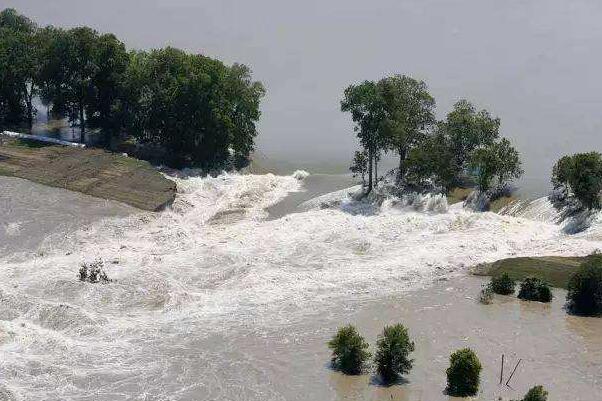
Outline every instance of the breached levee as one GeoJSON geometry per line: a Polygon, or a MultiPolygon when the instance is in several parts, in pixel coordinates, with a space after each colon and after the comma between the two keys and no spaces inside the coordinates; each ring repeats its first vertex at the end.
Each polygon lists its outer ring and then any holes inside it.
{"type": "MultiPolygon", "coordinates": [[[[246,357],[237,351],[236,340],[223,345],[221,339],[233,333],[261,338],[262,333],[288,327],[290,323],[313,319],[333,308],[346,308],[358,301],[376,300],[428,285],[437,280],[464,274],[469,266],[510,256],[585,255],[602,246],[600,238],[590,235],[594,228],[575,235],[567,235],[553,223],[488,212],[476,213],[455,205],[447,207],[443,199],[434,198],[402,203],[384,201],[377,213],[352,213],[340,207],[312,209],[267,221],[265,208],[284,198],[288,193],[302,190],[301,180],[291,176],[226,174],[216,177],[172,177],[179,190],[173,205],[160,213],[146,213],[94,223],[65,238],[55,238],[27,259],[11,255],[0,255],[0,332],[12,334],[2,337],[3,362],[0,369],[6,388],[17,396],[29,400],[65,399],[78,400],[88,399],[93,389],[95,400],[112,400],[142,395],[156,399],[187,399],[220,398],[219,390],[228,379],[212,373],[227,372],[246,357]],[[97,258],[102,259],[111,282],[104,284],[81,283],[76,279],[79,265],[97,258]],[[225,349],[214,355],[215,343],[225,349]]],[[[258,365],[244,371],[250,394],[260,398],[269,382],[258,365]]]]}

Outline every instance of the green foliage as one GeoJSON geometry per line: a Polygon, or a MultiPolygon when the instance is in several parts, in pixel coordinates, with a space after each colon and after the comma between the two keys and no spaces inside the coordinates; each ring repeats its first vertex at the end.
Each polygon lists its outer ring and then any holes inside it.
{"type": "Polygon", "coordinates": [[[205,168],[223,167],[230,155],[229,148],[233,150],[240,164],[244,164],[253,148],[253,140],[257,133],[255,123],[259,116],[259,101],[264,93],[263,85],[251,80],[249,68],[236,64],[231,69],[219,61],[199,55],[191,55],[172,47],[148,52],[132,53],[125,80],[128,99],[129,131],[142,141],[158,144],[167,149],[173,157],[169,163],[176,166],[193,165],[205,168]]]}
{"type": "Polygon", "coordinates": [[[515,289],[515,281],[506,273],[500,274],[502,275],[492,277],[490,284],[492,291],[498,294],[505,295],[510,295],[514,293],[515,289]]]}
{"type": "Polygon", "coordinates": [[[547,401],[548,393],[541,385],[539,385],[531,388],[524,397],[521,401],[547,401]]]}
{"type": "Polygon", "coordinates": [[[551,302],[553,295],[551,290],[548,284],[538,278],[534,277],[528,277],[521,282],[519,291],[518,298],[525,300],[531,301],[546,302],[544,303],[551,302]]]}
{"type": "Polygon", "coordinates": [[[491,283],[490,283],[486,285],[483,285],[481,290],[479,294],[479,302],[486,305],[491,304],[493,301],[494,292],[492,288],[491,283]]]}
{"type": "Polygon", "coordinates": [[[569,156],[565,156],[558,160],[553,168],[552,175],[552,182],[555,188],[564,187],[567,191],[572,193],[582,206],[588,209],[600,209],[602,205],[600,201],[600,193],[602,190],[602,155],[597,152],[590,152],[588,153],[580,153],[569,156]]]}
{"type": "Polygon", "coordinates": [[[445,134],[448,139],[450,149],[454,156],[454,165],[459,173],[466,168],[469,155],[477,148],[486,146],[492,144],[499,136],[500,119],[491,117],[488,111],[482,110],[477,112],[476,109],[469,101],[462,99],[455,104],[453,110],[447,115],[446,120],[440,123],[440,128],[445,134]]]}
{"type": "Polygon", "coordinates": [[[602,313],[602,255],[592,255],[588,260],[583,263],[575,273],[571,276],[568,286],[567,300],[570,308],[577,313],[593,315],[602,313]]]}
{"type": "Polygon", "coordinates": [[[420,145],[413,148],[405,161],[406,177],[406,181],[410,184],[420,187],[424,187],[430,184],[440,187],[445,190],[450,190],[454,184],[457,178],[453,163],[453,153],[452,153],[447,140],[443,133],[440,132],[432,136],[427,137],[420,145]]]}
{"type": "Polygon", "coordinates": [[[369,345],[357,331],[355,326],[349,325],[339,329],[336,335],[328,342],[328,346],[332,351],[332,362],[334,367],[347,374],[360,374],[366,362],[371,356],[367,349],[369,345]]]}
{"type": "Polygon", "coordinates": [[[59,118],[67,117],[73,126],[78,125],[82,142],[87,129],[99,130],[104,133],[105,143],[109,147],[112,137],[126,130],[140,140],[160,146],[171,159],[161,161],[178,166],[191,165],[211,169],[225,167],[226,160],[238,168],[247,166],[257,133],[256,124],[260,116],[259,103],[265,92],[261,83],[252,80],[250,68],[241,64],[227,66],[217,60],[171,48],[142,52],[127,52],[123,43],[113,34],[100,34],[89,27],[79,27],[67,30],[52,27],[40,28],[11,8],[0,12],[0,126],[16,126],[27,122],[31,128],[34,111],[32,99],[38,95],[53,116],[59,118]]]}
{"type": "Polygon", "coordinates": [[[410,150],[419,144],[425,139],[427,131],[435,122],[434,112],[435,100],[429,93],[426,83],[404,75],[395,75],[381,79],[377,84],[378,92],[381,98],[384,111],[383,119],[379,128],[387,147],[398,153],[399,161],[398,181],[405,179],[405,162],[410,150]]]}
{"type": "Polygon", "coordinates": [[[411,341],[407,329],[401,324],[397,324],[392,326],[386,326],[377,341],[377,349],[374,360],[378,374],[382,377],[385,382],[390,382],[407,373],[411,370],[413,364],[413,360],[409,358],[409,354],[413,352],[415,348],[414,342],[411,341]]]}
{"type": "Polygon", "coordinates": [[[519,178],[523,172],[518,152],[514,149],[505,137],[501,141],[492,143],[486,146],[475,149],[470,156],[469,165],[478,185],[479,190],[485,191],[491,188],[494,179],[497,179],[498,186],[502,186],[512,179],[519,178]]]}
{"type": "Polygon", "coordinates": [[[449,395],[463,397],[475,395],[478,391],[480,382],[480,373],[482,369],[481,363],[475,353],[469,347],[455,351],[450,357],[450,365],[446,372],[447,376],[447,391],[449,395]]]}
{"type": "Polygon", "coordinates": [[[355,151],[354,158],[350,167],[349,168],[352,173],[354,177],[361,177],[363,183],[365,186],[365,176],[368,170],[368,162],[366,154],[364,151],[355,151]]]}

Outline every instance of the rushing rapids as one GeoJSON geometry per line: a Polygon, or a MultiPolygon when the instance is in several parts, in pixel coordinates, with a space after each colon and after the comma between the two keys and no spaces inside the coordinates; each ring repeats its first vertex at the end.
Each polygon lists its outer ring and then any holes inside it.
{"type": "MultiPolygon", "coordinates": [[[[386,200],[377,208],[357,204],[344,190],[305,204],[302,211],[267,221],[265,208],[284,198],[289,193],[303,190],[303,172],[292,176],[258,175],[224,175],[214,178],[187,177],[173,178],[178,184],[178,197],[170,209],[158,214],[144,213],[102,220],[65,235],[50,236],[37,250],[0,255],[0,375],[7,397],[31,400],[201,399],[223,394],[214,388],[215,378],[200,376],[213,371],[209,345],[225,333],[238,330],[261,336],[262,331],[326,310],[334,304],[376,299],[431,284],[434,280],[462,274],[471,265],[511,256],[560,255],[584,255],[602,246],[602,234],[597,224],[578,234],[568,235],[551,218],[544,199],[506,214],[477,213],[463,209],[461,203],[448,207],[444,198],[386,200]],[[76,278],[81,263],[101,259],[112,282],[105,284],[81,283],[76,278]]],[[[248,398],[271,399],[270,394],[259,391],[248,398]]],[[[20,222],[5,222],[9,230],[15,230],[20,222]]],[[[232,365],[243,355],[230,355],[232,365]]]]}

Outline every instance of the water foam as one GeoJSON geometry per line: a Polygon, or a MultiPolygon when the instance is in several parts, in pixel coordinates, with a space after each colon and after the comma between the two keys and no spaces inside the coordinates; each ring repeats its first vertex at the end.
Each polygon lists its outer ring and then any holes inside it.
{"type": "MultiPolygon", "coordinates": [[[[8,255],[0,259],[0,340],[4,352],[0,373],[10,390],[28,399],[85,399],[90,388],[101,389],[95,399],[123,399],[118,395],[146,392],[168,395],[173,373],[164,371],[173,364],[164,361],[176,350],[233,328],[272,326],[288,322],[340,302],[386,296],[465,271],[468,266],[510,256],[561,255],[587,254],[601,245],[599,234],[566,235],[554,223],[491,213],[476,213],[457,207],[448,207],[444,199],[429,197],[383,202],[376,213],[352,213],[344,207],[314,208],[271,221],[264,220],[266,208],[302,186],[297,177],[290,176],[226,174],[218,177],[177,177],[178,195],[172,208],[159,214],[144,213],[126,218],[110,219],[85,227],[66,239],[47,242],[33,259],[8,255]],[[76,278],[80,263],[103,258],[111,284],[79,283],[76,278]]],[[[331,199],[341,199],[342,194],[330,194],[331,199]]]]}

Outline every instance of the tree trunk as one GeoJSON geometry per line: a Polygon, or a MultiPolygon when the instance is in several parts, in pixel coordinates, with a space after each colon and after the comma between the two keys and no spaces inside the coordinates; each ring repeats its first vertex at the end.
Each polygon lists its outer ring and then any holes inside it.
{"type": "Polygon", "coordinates": [[[375,156],[375,162],[374,160],[375,166],[374,165],[375,176],[375,185],[378,186],[378,160],[375,156]]]}
{"type": "Polygon", "coordinates": [[[80,103],[79,111],[80,133],[80,143],[84,143],[85,135],[85,125],[84,108],[82,104],[80,103]]]}
{"type": "Polygon", "coordinates": [[[27,107],[27,119],[29,132],[30,134],[32,133],[33,121],[33,85],[32,83],[27,93],[26,105],[27,107]]]}
{"type": "Polygon", "coordinates": [[[404,166],[403,166],[406,156],[406,151],[405,147],[401,146],[400,146],[398,151],[399,153],[399,165],[398,169],[397,182],[400,183],[402,182],[405,175],[404,166]]]}
{"type": "Polygon", "coordinates": [[[373,184],[372,176],[373,168],[373,154],[371,150],[369,148],[368,155],[369,160],[368,171],[368,188],[367,195],[371,192],[373,184]]]}

